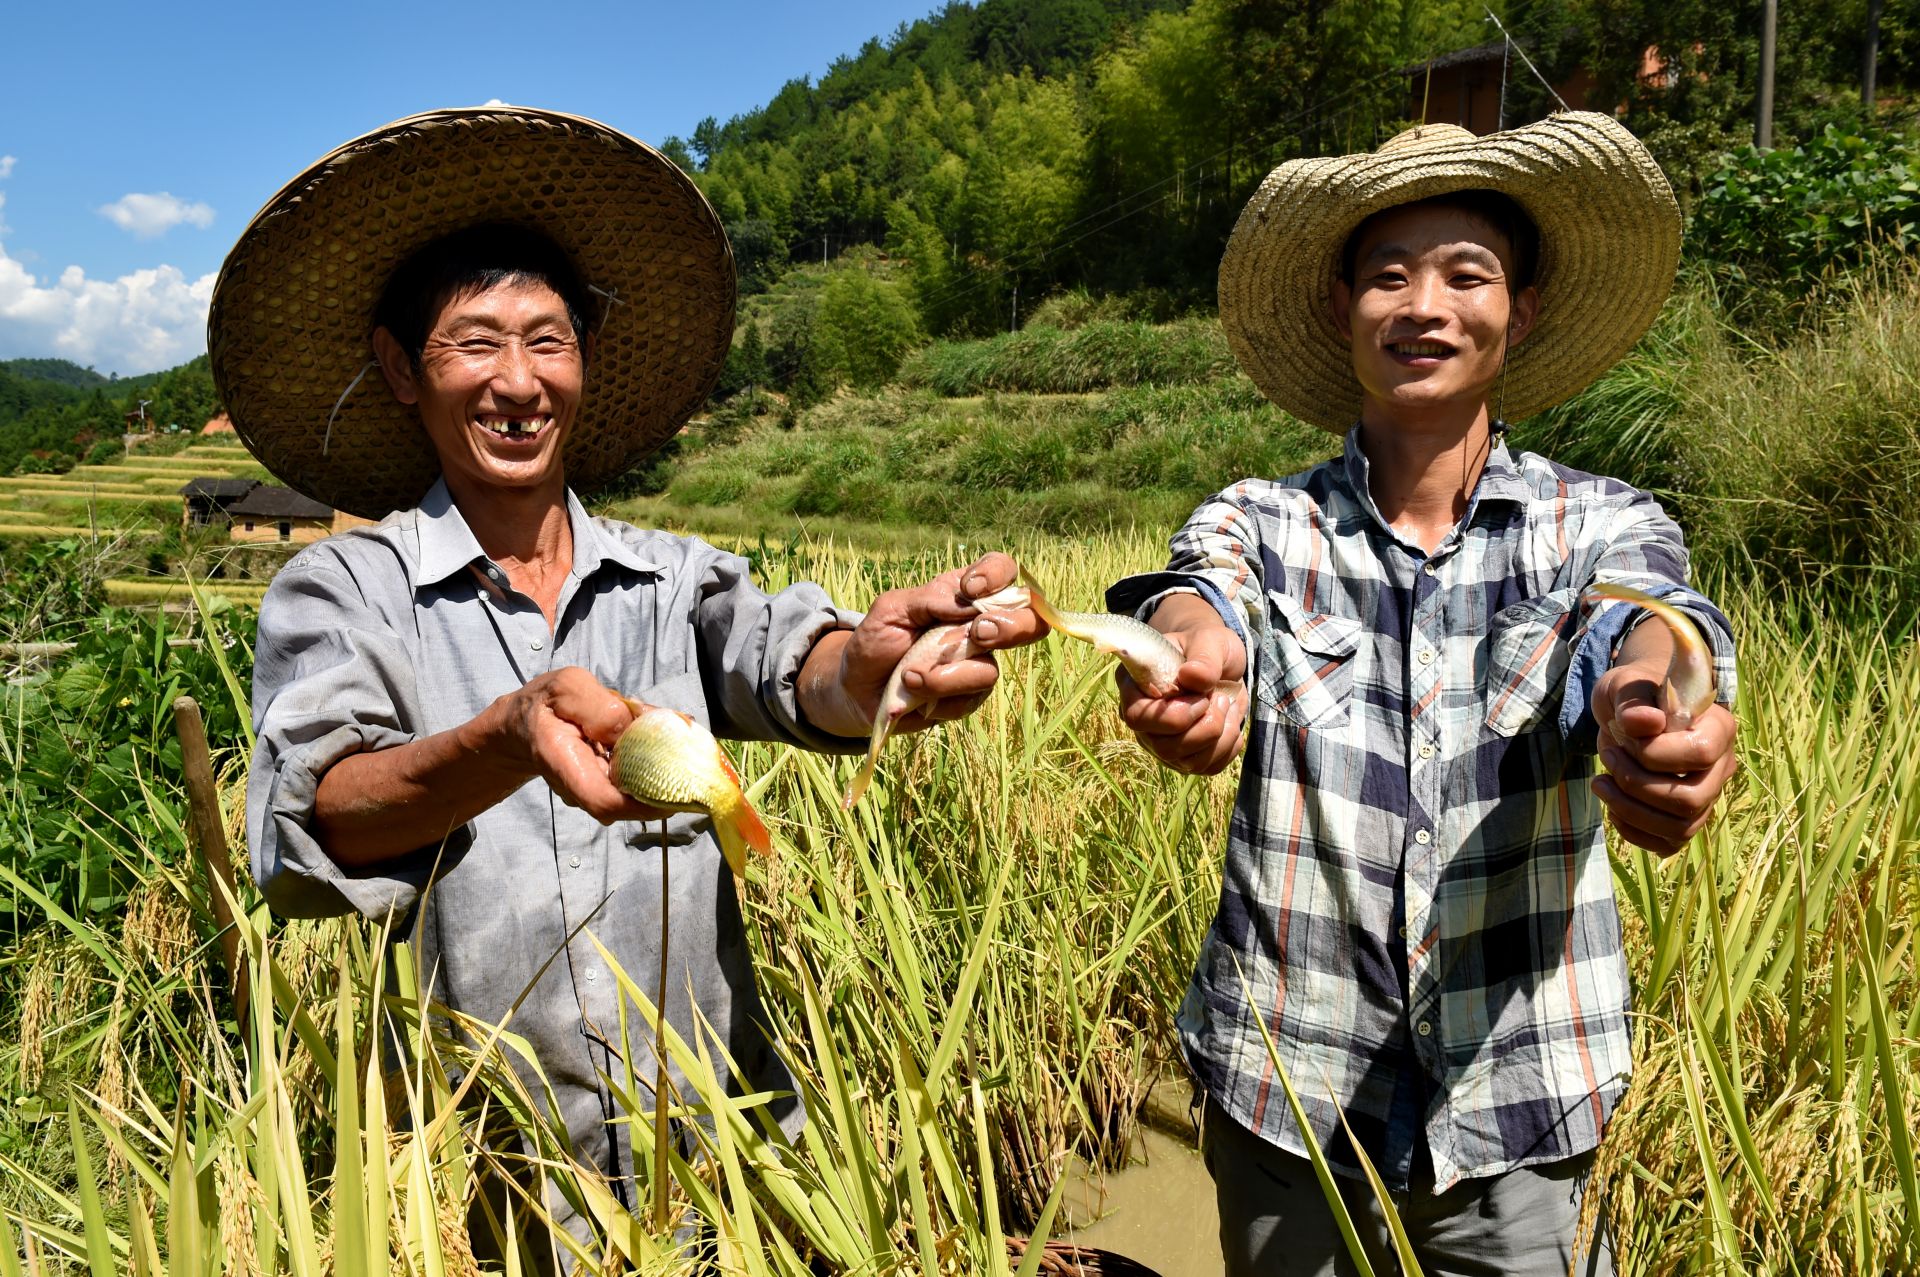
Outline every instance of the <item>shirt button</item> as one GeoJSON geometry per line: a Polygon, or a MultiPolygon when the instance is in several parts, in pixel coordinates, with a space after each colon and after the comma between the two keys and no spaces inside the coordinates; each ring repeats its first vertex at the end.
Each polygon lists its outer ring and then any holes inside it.
{"type": "Polygon", "coordinates": [[[544,641],[539,638],[534,638],[530,644],[532,650],[536,652],[541,651],[544,646],[544,641]]]}
{"type": "Polygon", "coordinates": [[[1398,934],[1400,938],[1405,939],[1408,937],[1408,928],[1404,925],[1398,926],[1398,934]]]}
{"type": "Polygon", "coordinates": [[[569,866],[573,868],[579,868],[581,864],[581,858],[577,855],[569,857],[569,866]]]}
{"type": "Polygon", "coordinates": [[[1430,560],[1423,565],[1423,572],[1429,576],[1435,576],[1437,573],[1437,564],[1430,560]]]}
{"type": "Polygon", "coordinates": [[[1431,836],[1428,830],[1423,829],[1416,831],[1415,838],[1416,843],[1423,845],[1429,844],[1431,840],[1431,836]]]}
{"type": "MultiPolygon", "coordinates": [[[[1427,1037],[1431,1035],[1432,1029],[1429,1021],[1423,1020],[1417,1024],[1417,1031],[1420,1036],[1427,1037]]],[[[591,978],[591,972],[588,977],[591,978]]]]}
{"type": "MultiPolygon", "coordinates": [[[[589,968],[585,974],[586,980],[590,983],[597,981],[597,969],[589,968]]],[[[1422,1030],[1423,1034],[1427,1031],[1423,1023],[1422,1030]]]]}
{"type": "Polygon", "coordinates": [[[1430,665],[1434,658],[1434,652],[1430,649],[1424,649],[1418,655],[1418,661],[1420,665],[1425,666],[1430,665]]]}
{"type": "Polygon", "coordinates": [[[1435,753],[1435,747],[1430,743],[1423,743],[1419,750],[1419,757],[1423,759],[1431,759],[1435,753]]]}
{"type": "Polygon", "coordinates": [[[486,576],[497,583],[501,580],[501,573],[496,567],[488,567],[486,570],[486,576]]]}

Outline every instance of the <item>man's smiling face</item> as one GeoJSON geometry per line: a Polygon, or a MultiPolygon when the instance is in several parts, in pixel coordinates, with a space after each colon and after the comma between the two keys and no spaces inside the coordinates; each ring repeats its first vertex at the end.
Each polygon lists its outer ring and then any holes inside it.
{"type": "Polygon", "coordinates": [[[1351,347],[1353,366],[1369,410],[1393,418],[1484,404],[1495,386],[1508,347],[1518,344],[1532,328],[1539,304],[1532,286],[1513,291],[1514,249],[1503,234],[1472,212],[1443,205],[1414,204],[1382,213],[1364,223],[1351,247],[1352,279],[1334,281],[1332,319],[1351,347]]]}
{"type": "Polygon", "coordinates": [[[384,329],[376,331],[375,344],[398,398],[414,404],[454,492],[478,489],[534,489],[562,481],[561,450],[578,411],[584,383],[584,357],[563,299],[551,286],[533,279],[511,279],[487,289],[458,293],[446,302],[428,330],[417,371],[411,367],[384,329]]]}

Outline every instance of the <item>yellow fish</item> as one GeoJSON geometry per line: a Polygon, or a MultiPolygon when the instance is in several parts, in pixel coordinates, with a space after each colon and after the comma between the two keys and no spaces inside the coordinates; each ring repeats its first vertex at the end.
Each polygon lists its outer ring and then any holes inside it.
{"type": "Polygon", "coordinates": [[[1116,654],[1136,684],[1151,697],[1168,696],[1177,689],[1176,674],[1185,659],[1180,650],[1162,633],[1133,618],[1110,613],[1064,612],[1054,607],[1024,567],[1020,571],[1020,578],[1028,593],[1028,605],[1055,631],[1093,644],[1099,652],[1116,654]]]}
{"type": "Polygon", "coordinates": [[[1598,582],[1587,588],[1582,601],[1611,600],[1627,602],[1646,609],[1670,629],[1675,650],[1662,687],[1662,706],[1669,718],[1669,729],[1686,730],[1713,705],[1715,689],[1711,650],[1693,621],[1675,607],[1637,588],[1611,582],[1598,582]]]}
{"type": "Polygon", "coordinates": [[[705,727],[679,711],[623,699],[636,716],[614,746],[609,772],[616,787],[635,800],[663,810],[709,814],[727,862],[737,876],[744,877],[746,848],[770,855],[771,841],[766,827],[745,796],[737,773],[717,739],[705,727]]]}

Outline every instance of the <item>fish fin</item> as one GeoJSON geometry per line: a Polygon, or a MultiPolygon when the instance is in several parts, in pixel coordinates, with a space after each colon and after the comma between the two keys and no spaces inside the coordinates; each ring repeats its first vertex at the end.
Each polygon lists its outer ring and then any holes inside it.
{"type": "Polygon", "coordinates": [[[769,830],[750,803],[742,796],[737,803],[725,809],[713,811],[713,821],[717,837],[729,865],[737,877],[745,877],[746,852],[749,848],[763,855],[771,855],[772,848],[769,830]]]}
{"type": "Polygon", "coordinates": [[[1082,637],[1050,601],[1042,589],[1024,566],[1019,567],[1020,580],[1029,592],[1028,606],[1048,624],[1050,628],[1071,637],[1082,637]]]}

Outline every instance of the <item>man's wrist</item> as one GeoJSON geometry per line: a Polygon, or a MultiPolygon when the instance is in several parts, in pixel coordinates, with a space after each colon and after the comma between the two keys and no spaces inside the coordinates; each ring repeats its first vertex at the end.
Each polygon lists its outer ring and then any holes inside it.
{"type": "Polygon", "coordinates": [[[808,652],[796,682],[796,697],[802,718],[816,729],[836,736],[855,737],[866,734],[868,718],[845,687],[845,650],[852,637],[852,630],[836,629],[823,634],[808,652]]]}

